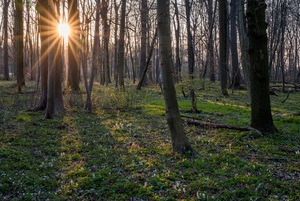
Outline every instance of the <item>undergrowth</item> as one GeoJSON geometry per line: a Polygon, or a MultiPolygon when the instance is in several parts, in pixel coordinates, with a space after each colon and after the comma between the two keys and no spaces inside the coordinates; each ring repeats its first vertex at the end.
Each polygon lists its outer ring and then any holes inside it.
{"type": "MultiPolygon", "coordinates": [[[[272,135],[258,136],[255,133],[224,129],[202,128],[193,126],[185,126],[188,137],[194,149],[200,154],[196,157],[183,156],[172,152],[171,141],[165,119],[164,102],[159,87],[152,86],[136,91],[130,87],[123,91],[110,87],[95,86],[93,93],[94,111],[90,112],[83,111],[82,102],[70,105],[65,95],[66,112],[51,120],[44,120],[44,112],[35,112],[28,110],[38,98],[34,85],[26,87],[21,94],[15,93],[13,82],[0,82],[0,200],[300,200],[300,145],[299,141],[300,137],[299,94],[291,94],[288,100],[283,104],[281,102],[287,94],[278,93],[278,97],[272,97],[272,108],[275,125],[279,128],[280,132],[272,135]]],[[[228,124],[238,126],[248,126],[250,119],[250,108],[245,91],[233,91],[229,97],[220,97],[217,84],[198,82],[199,86],[195,85],[198,107],[201,112],[196,114],[186,113],[190,108],[190,100],[182,96],[181,88],[188,89],[188,84],[183,83],[177,86],[179,104],[183,115],[200,121],[218,124],[228,124]]],[[[84,93],[80,93],[81,99],[85,100],[84,93]]]]}

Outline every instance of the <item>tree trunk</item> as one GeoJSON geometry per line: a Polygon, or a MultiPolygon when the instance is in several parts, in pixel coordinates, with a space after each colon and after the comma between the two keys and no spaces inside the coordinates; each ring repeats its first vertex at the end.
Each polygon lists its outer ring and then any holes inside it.
{"type": "Polygon", "coordinates": [[[9,80],[9,66],[8,60],[9,60],[8,43],[8,10],[10,2],[10,0],[5,0],[4,2],[3,15],[3,19],[4,37],[4,43],[3,47],[4,55],[3,61],[4,69],[4,80],[9,80]]]}
{"type": "Polygon", "coordinates": [[[224,96],[228,96],[227,85],[227,34],[228,36],[227,31],[227,0],[220,0],[219,3],[219,28],[220,48],[220,70],[221,88],[221,92],[224,96]]]}
{"type": "Polygon", "coordinates": [[[108,22],[108,12],[109,0],[102,0],[102,4],[101,15],[103,23],[103,62],[104,66],[103,64],[104,81],[105,85],[108,85],[110,81],[109,60],[109,40],[110,30],[110,26],[108,22]]]}
{"type": "Polygon", "coordinates": [[[282,83],[282,90],[284,93],[285,89],[285,36],[286,18],[286,8],[285,1],[284,1],[281,6],[281,21],[280,25],[281,33],[281,37],[280,46],[281,44],[280,51],[280,65],[281,69],[282,83]]]}
{"type": "MultiPolygon", "coordinates": [[[[214,49],[214,45],[213,30],[215,19],[215,14],[217,6],[217,2],[215,2],[215,8],[213,12],[213,2],[212,0],[208,0],[208,16],[209,30],[209,34],[207,50],[207,55],[206,68],[206,70],[208,65],[209,67],[209,78],[211,82],[215,82],[215,62],[214,49]]],[[[205,75],[204,73],[203,78],[205,75]]]]}
{"type": "Polygon", "coordinates": [[[244,8],[244,0],[238,0],[237,7],[238,5],[238,28],[241,54],[242,66],[244,77],[246,85],[249,98],[250,101],[250,64],[248,52],[249,46],[249,39],[247,34],[246,19],[244,8]]]}
{"type": "MultiPolygon", "coordinates": [[[[187,31],[188,43],[187,41],[188,49],[188,67],[189,79],[193,80],[194,78],[194,73],[195,61],[194,50],[193,39],[191,31],[191,25],[190,21],[191,11],[191,6],[189,0],[185,0],[186,21],[187,31]]],[[[196,105],[197,107],[195,100],[196,102],[196,99],[192,97],[195,97],[195,93],[193,88],[192,85],[190,89],[191,101],[191,109],[193,112],[197,112],[198,111],[196,105]]]]}
{"type": "MultiPolygon", "coordinates": [[[[141,3],[141,35],[140,60],[140,75],[139,73],[140,80],[144,71],[144,69],[146,65],[146,61],[147,37],[147,19],[148,21],[147,12],[148,8],[147,7],[147,0],[142,0],[141,3]]],[[[147,80],[148,79],[144,79],[143,85],[146,84],[147,80]]]]}
{"type": "Polygon", "coordinates": [[[92,63],[90,81],[89,79],[89,84],[87,88],[87,94],[85,106],[85,109],[91,111],[92,109],[92,103],[91,94],[93,86],[96,70],[97,66],[101,63],[99,62],[98,61],[99,48],[100,40],[100,26],[100,8],[101,10],[100,0],[97,0],[96,10],[95,27],[93,46],[92,63]]]}
{"type": "Polygon", "coordinates": [[[175,82],[177,82],[181,80],[181,67],[180,50],[180,25],[179,12],[177,0],[175,0],[174,5],[175,9],[175,13],[176,23],[174,21],[175,35],[175,39],[176,43],[175,52],[176,56],[175,54],[176,61],[175,62],[175,67],[174,76],[175,82]]]}
{"type": "Polygon", "coordinates": [[[230,12],[231,20],[231,35],[230,33],[231,39],[231,50],[232,72],[232,76],[231,85],[232,89],[238,89],[241,87],[240,80],[241,77],[240,72],[238,59],[237,42],[237,26],[236,22],[237,16],[237,5],[236,0],[231,0],[230,7],[231,5],[231,14],[230,12]]]}
{"type": "Polygon", "coordinates": [[[251,70],[250,68],[251,96],[251,126],[263,132],[267,132],[272,133],[277,132],[277,128],[274,126],[271,111],[270,99],[269,90],[269,79],[268,62],[267,35],[266,31],[267,25],[265,21],[265,11],[266,7],[265,0],[248,0],[247,10],[247,14],[249,31],[249,50],[250,62],[251,70]]]}
{"type": "Polygon", "coordinates": [[[136,88],[136,90],[141,90],[141,88],[145,78],[146,78],[146,74],[149,66],[150,64],[151,59],[153,51],[157,36],[157,30],[156,28],[155,33],[153,37],[149,51],[149,53],[146,63],[146,65],[141,78],[136,88]]]}
{"type": "Polygon", "coordinates": [[[50,18],[57,22],[48,24],[48,32],[52,34],[48,36],[48,91],[46,111],[45,118],[48,119],[53,119],[55,115],[63,111],[64,110],[62,92],[61,84],[62,82],[62,68],[61,45],[61,39],[56,31],[57,29],[56,23],[58,24],[59,20],[57,18],[57,10],[54,0],[49,1],[50,6],[48,7],[48,11],[52,18],[50,18]]]}
{"type": "Polygon", "coordinates": [[[114,34],[114,38],[115,42],[114,47],[114,75],[115,85],[117,88],[118,84],[118,31],[119,23],[118,25],[119,19],[119,8],[121,4],[114,0],[115,19],[114,34]]]}
{"type": "Polygon", "coordinates": [[[126,5],[126,0],[122,0],[121,13],[120,29],[119,40],[118,57],[118,76],[119,84],[121,88],[125,88],[124,83],[124,47],[125,29],[126,5]]]}
{"type": "Polygon", "coordinates": [[[183,153],[192,152],[193,150],[185,134],[183,124],[180,115],[177,101],[175,88],[172,75],[172,67],[173,65],[171,52],[171,40],[170,25],[169,16],[170,18],[169,9],[170,0],[157,0],[157,12],[158,28],[158,32],[160,48],[160,55],[161,59],[160,62],[161,66],[162,80],[166,110],[166,115],[167,121],[171,135],[172,145],[174,153],[175,152],[183,153]]]}
{"type": "Polygon", "coordinates": [[[47,45],[48,34],[47,25],[48,27],[47,19],[49,19],[49,17],[47,9],[48,5],[48,1],[46,0],[39,0],[38,3],[37,9],[39,13],[39,31],[41,47],[40,67],[41,85],[41,94],[40,99],[38,103],[35,107],[35,110],[42,110],[46,109],[47,102],[48,86],[48,43],[47,45]]]}
{"type": "Polygon", "coordinates": [[[67,77],[68,87],[70,87],[72,91],[78,91],[80,90],[79,83],[79,46],[80,35],[79,37],[80,31],[80,23],[78,7],[78,1],[76,0],[68,0],[68,23],[71,31],[69,36],[68,39],[68,75],[67,77]]]}
{"type": "Polygon", "coordinates": [[[21,92],[21,88],[25,85],[24,66],[24,56],[23,51],[24,43],[23,38],[24,40],[23,29],[23,0],[16,0],[15,3],[16,8],[15,13],[15,48],[16,46],[15,53],[16,66],[17,74],[17,84],[18,92],[21,92]]]}

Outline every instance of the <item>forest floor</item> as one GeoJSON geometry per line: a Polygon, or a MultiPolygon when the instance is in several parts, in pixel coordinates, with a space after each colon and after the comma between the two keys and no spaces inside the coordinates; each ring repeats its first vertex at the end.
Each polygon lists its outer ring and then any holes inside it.
{"type": "MultiPolygon", "coordinates": [[[[124,93],[112,87],[95,86],[93,93],[94,111],[89,113],[83,109],[84,93],[73,95],[64,94],[66,111],[52,120],[44,120],[44,113],[29,110],[37,100],[39,95],[34,84],[27,84],[22,93],[16,93],[14,82],[6,82],[0,81],[0,200],[130,200],[134,201],[151,200],[300,200],[300,93],[291,93],[285,103],[281,102],[288,94],[278,92],[278,97],[271,97],[274,122],[280,132],[263,136],[251,131],[241,131],[229,129],[202,128],[185,124],[186,133],[193,147],[200,154],[196,156],[184,156],[172,152],[171,141],[166,123],[163,97],[158,86],[149,86],[137,92],[133,87],[127,87],[124,93]]],[[[192,118],[203,123],[249,126],[250,118],[250,108],[245,91],[230,91],[230,97],[220,97],[219,86],[208,82],[204,83],[199,81],[195,87],[200,112],[196,114],[188,113],[191,104],[189,99],[182,96],[181,89],[188,90],[187,83],[178,85],[178,101],[185,121],[192,118]]]]}

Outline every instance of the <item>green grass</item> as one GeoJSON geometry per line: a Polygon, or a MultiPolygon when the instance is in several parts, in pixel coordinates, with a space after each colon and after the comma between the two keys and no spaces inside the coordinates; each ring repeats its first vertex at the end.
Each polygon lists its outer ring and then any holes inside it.
{"type": "MultiPolygon", "coordinates": [[[[166,123],[163,98],[158,87],[151,86],[136,92],[131,86],[124,92],[113,88],[95,87],[93,98],[95,109],[92,113],[82,110],[82,100],[86,100],[83,94],[69,105],[70,97],[65,96],[66,112],[51,120],[44,120],[44,112],[34,112],[26,110],[37,100],[38,94],[34,93],[34,84],[30,85],[20,94],[15,93],[13,82],[0,82],[0,200],[300,200],[300,170],[299,166],[300,156],[300,111],[299,106],[300,94],[291,94],[286,103],[281,103],[287,94],[278,93],[279,97],[272,98],[272,107],[274,122],[281,132],[261,137],[254,133],[223,129],[202,128],[185,125],[186,132],[193,147],[199,153],[198,157],[183,156],[172,152],[171,141],[166,123]]],[[[183,98],[180,91],[182,86],[177,85],[179,105],[183,115],[197,118],[204,122],[219,124],[229,124],[237,126],[248,126],[250,121],[250,109],[245,91],[235,91],[228,97],[220,97],[218,85],[199,81],[196,92],[198,108],[202,112],[197,114],[183,113],[191,108],[189,99],[183,98]],[[205,84],[205,90],[200,88],[205,84]]]]}

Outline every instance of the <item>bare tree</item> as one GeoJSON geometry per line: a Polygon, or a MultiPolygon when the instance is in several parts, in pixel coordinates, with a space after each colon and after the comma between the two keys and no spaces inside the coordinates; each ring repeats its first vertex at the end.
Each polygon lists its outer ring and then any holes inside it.
{"type": "Polygon", "coordinates": [[[124,48],[125,30],[125,26],[126,8],[126,0],[122,0],[121,12],[120,29],[119,40],[118,45],[119,43],[118,54],[118,78],[120,87],[122,88],[126,87],[124,85],[124,52],[125,48],[124,48]]]}
{"type": "Polygon", "coordinates": [[[228,36],[227,29],[227,0],[220,0],[219,3],[219,28],[220,48],[220,70],[221,88],[221,92],[224,96],[228,96],[227,85],[227,34],[228,36]]]}
{"type": "Polygon", "coordinates": [[[45,118],[48,119],[53,119],[55,115],[63,111],[64,109],[61,84],[62,82],[62,67],[61,44],[61,39],[58,34],[57,29],[57,25],[59,22],[58,16],[59,4],[54,0],[48,1],[49,5],[48,6],[49,18],[55,23],[48,23],[48,33],[51,35],[48,35],[48,87],[47,102],[45,118]]]}
{"type": "Polygon", "coordinates": [[[24,36],[23,31],[24,33],[23,26],[24,28],[23,19],[23,0],[15,0],[15,31],[15,58],[17,75],[17,84],[18,92],[21,92],[21,88],[25,85],[24,66],[24,56],[23,52],[24,44],[24,36]]]}
{"type": "MultiPolygon", "coordinates": [[[[190,20],[191,16],[191,2],[190,4],[189,0],[185,0],[186,21],[187,35],[187,40],[188,58],[188,67],[189,79],[193,80],[194,79],[194,75],[195,61],[194,46],[193,39],[191,29],[191,24],[190,20]]],[[[193,112],[197,112],[196,98],[195,95],[194,89],[191,85],[190,91],[191,105],[192,105],[191,109],[193,112]]]]}
{"type": "Polygon", "coordinates": [[[239,89],[241,86],[241,82],[240,84],[241,79],[241,75],[240,73],[238,57],[237,42],[237,4],[236,0],[231,0],[230,7],[231,7],[230,14],[231,18],[230,35],[230,39],[231,59],[232,69],[231,84],[231,88],[235,89],[235,88],[239,89]]]}
{"type": "MultiPolygon", "coordinates": [[[[140,80],[142,77],[142,75],[146,66],[146,62],[147,46],[147,29],[148,13],[147,0],[142,0],[141,3],[141,31],[140,54],[140,80]]],[[[147,79],[145,77],[143,84],[145,84],[147,79]]]]}
{"type": "Polygon", "coordinates": [[[80,90],[79,83],[79,51],[80,45],[79,41],[80,37],[80,23],[78,7],[78,1],[76,0],[68,0],[68,23],[70,27],[71,33],[70,31],[70,35],[68,38],[68,69],[67,80],[67,84],[71,89],[73,91],[78,91],[80,90]]]}
{"type": "Polygon", "coordinates": [[[109,47],[110,29],[110,25],[108,21],[108,16],[109,2],[111,1],[107,0],[102,0],[102,4],[100,15],[101,13],[103,32],[103,70],[102,74],[103,77],[102,84],[108,85],[110,82],[109,57],[109,47]]]}
{"type": "Polygon", "coordinates": [[[238,0],[237,4],[238,10],[237,8],[238,15],[237,20],[240,46],[241,58],[242,67],[243,71],[244,78],[248,93],[249,98],[250,96],[250,65],[248,52],[249,46],[249,40],[247,32],[247,28],[245,12],[244,6],[245,2],[245,0],[238,0]]]}
{"type": "Polygon", "coordinates": [[[247,9],[247,13],[249,33],[249,47],[250,63],[251,67],[250,71],[251,93],[251,126],[261,131],[266,132],[272,133],[277,132],[277,128],[274,126],[271,111],[270,99],[269,90],[269,79],[268,62],[267,35],[266,31],[267,25],[265,21],[265,13],[266,5],[265,0],[248,0],[247,9]]]}
{"type": "Polygon", "coordinates": [[[37,10],[39,14],[39,34],[41,43],[40,48],[41,53],[40,62],[40,66],[41,86],[41,92],[40,99],[38,103],[35,107],[35,110],[42,110],[46,109],[47,102],[48,86],[48,46],[47,42],[48,36],[48,21],[49,17],[48,12],[48,1],[46,0],[38,0],[37,6],[37,10]]]}
{"type": "Polygon", "coordinates": [[[9,58],[8,47],[8,11],[9,5],[11,0],[4,0],[3,17],[4,36],[4,46],[3,44],[4,54],[3,62],[4,68],[4,80],[9,80],[9,69],[8,62],[9,58]]]}
{"type": "Polygon", "coordinates": [[[171,135],[172,145],[174,152],[185,153],[190,152],[194,152],[186,136],[181,118],[178,107],[175,88],[172,74],[172,70],[173,66],[172,57],[171,42],[169,6],[170,2],[169,0],[157,0],[157,13],[158,27],[158,31],[160,50],[160,55],[161,59],[160,61],[162,77],[162,83],[164,91],[164,96],[166,108],[166,115],[167,121],[171,135]]]}

